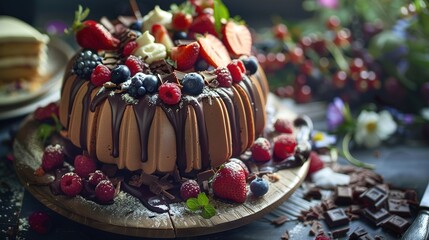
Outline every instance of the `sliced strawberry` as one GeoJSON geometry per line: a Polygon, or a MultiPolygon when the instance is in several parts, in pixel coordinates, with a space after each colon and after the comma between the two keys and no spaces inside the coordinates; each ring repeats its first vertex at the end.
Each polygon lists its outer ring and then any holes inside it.
{"type": "Polygon", "coordinates": [[[172,26],[174,30],[180,31],[184,31],[188,29],[191,25],[193,20],[192,15],[184,12],[176,12],[178,13],[174,13],[172,19],[172,26]]]}
{"type": "Polygon", "coordinates": [[[206,36],[198,38],[198,42],[200,45],[200,55],[211,65],[216,68],[221,67],[226,67],[231,61],[228,51],[224,45],[218,38],[213,35],[209,34],[204,35],[206,36]]]}
{"type": "Polygon", "coordinates": [[[240,25],[230,20],[225,26],[222,31],[223,37],[223,41],[231,54],[235,56],[248,55],[252,54],[251,53],[252,41],[252,37],[250,32],[248,28],[244,25],[240,25]]]}
{"type": "Polygon", "coordinates": [[[177,62],[177,69],[182,71],[187,70],[193,67],[199,55],[200,50],[200,46],[197,42],[193,42],[186,45],[182,45],[175,47],[172,48],[171,53],[171,59],[177,62]]]}
{"type": "Polygon", "coordinates": [[[204,14],[204,10],[207,8],[209,8],[213,9],[214,4],[214,0],[190,0],[190,3],[194,6],[196,11],[199,15],[204,14]]]}
{"type": "Polygon", "coordinates": [[[208,14],[202,14],[195,18],[189,28],[189,32],[197,33],[202,34],[208,33],[213,35],[216,36],[217,36],[217,34],[214,23],[214,17],[208,14]]]}
{"type": "Polygon", "coordinates": [[[163,44],[166,48],[167,50],[171,49],[174,45],[171,38],[170,37],[167,30],[163,25],[159,24],[153,24],[151,29],[152,33],[155,38],[155,42],[163,44]]]}
{"type": "Polygon", "coordinates": [[[79,8],[75,13],[75,19],[71,29],[77,35],[75,35],[77,43],[83,48],[94,50],[111,50],[116,48],[120,41],[114,37],[104,26],[92,20],[83,21],[89,13],[89,9],[85,9],[85,12],[80,5],[79,8]]]}

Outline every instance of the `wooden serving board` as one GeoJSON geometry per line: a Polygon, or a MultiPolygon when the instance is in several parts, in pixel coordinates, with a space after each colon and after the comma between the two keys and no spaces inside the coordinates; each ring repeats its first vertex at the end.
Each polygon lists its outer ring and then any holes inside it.
{"type": "Polygon", "coordinates": [[[101,230],[131,236],[164,238],[185,237],[211,234],[224,231],[242,226],[260,218],[271,211],[282,203],[295,191],[305,178],[309,165],[308,161],[302,166],[297,168],[278,171],[279,181],[270,183],[269,193],[260,198],[256,198],[249,194],[245,204],[234,204],[226,203],[210,197],[210,202],[215,206],[217,213],[214,217],[207,219],[202,218],[201,216],[186,209],[184,203],[172,204],[169,212],[160,214],[149,211],[135,198],[122,191],[116,198],[112,205],[100,205],[79,196],[71,198],[61,195],[56,196],[52,194],[47,183],[54,177],[47,175],[40,177],[35,176],[34,172],[40,165],[44,147],[41,141],[37,138],[36,133],[39,123],[33,120],[30,115],[23,123],[14,143],[15,167],[17,175],[24,187],[37,199],[49,208],[63,216],[80,223],[101,230]]]}

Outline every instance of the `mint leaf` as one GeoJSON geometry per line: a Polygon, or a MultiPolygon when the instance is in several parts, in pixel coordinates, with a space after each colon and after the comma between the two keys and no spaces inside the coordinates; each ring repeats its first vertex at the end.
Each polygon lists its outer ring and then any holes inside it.
{"type": "Polygon", "coordinates": [[[228,20],[230,17],[228,9],[223,3],[221,0],[215,0],[214,3],[214,9],[215,27],[216,31],[219,35],[221,34],[222,24],[222,19],[228,20]]]}
{"type": "Polygon", "coordinates": [[[199,204],[197,199],[195,198],[189,198],[186,202],[187,207],[192,211],[196,211],[200,209],[201,208],[199,204]]]}
{"type": "Polygon", "coordinates": [[[39,138],[44,142],[46,142],[49,137],[54,133],[55,129],[54,127],[48,124],[41,124],[37,129],[37,134],[38,138],[39,138]]]}
{"type": "Polygon", "coordinates": [[[205,206],[209,203],[209,199],[208,198],[204,192],[200,193],[199,193],[197,197],[198,203],[201,206],[205,206]]]}
{"type": "Polygon", "coordinates": [[[202,217],[207,219],[212,217],[216,215],[216,209],[210,204],[208,204],[204,206],[203,210],[201,216],[202,214],[202,217]]]}

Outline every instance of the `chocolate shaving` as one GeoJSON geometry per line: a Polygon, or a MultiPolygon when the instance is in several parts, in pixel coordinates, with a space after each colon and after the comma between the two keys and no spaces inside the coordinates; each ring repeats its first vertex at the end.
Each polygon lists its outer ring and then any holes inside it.
{"type": "Polygon", "coordinates": [[[281,237],[282,240],[289,240],[289,233],[286,229],[286,231],[281,237]]]}
{"type": "Polygon", "coordinates": [[[201,172],[197,174],[197,180],[198,184],[202,184],[204,181],[208,181],[209,180],[214,176],[215,172],[211,169],[209,170],[208,170],[201,172]]]}
{"type": "Polygon", "coordinates": [[[272,224],[273,224],[277,226],[284,224],[289,218],[285,215],[283,215],[279,217],[272,220],[271,223],[272,224]]]}
{"type": "Polygon", "coordinates": [[[164,75],[173,73],[174,70],[172,66],[170,64],[169,65],[165,59],[161,59],[150,64],[149,67],[151,70],[153,74],[157,74],[164,75]]]}

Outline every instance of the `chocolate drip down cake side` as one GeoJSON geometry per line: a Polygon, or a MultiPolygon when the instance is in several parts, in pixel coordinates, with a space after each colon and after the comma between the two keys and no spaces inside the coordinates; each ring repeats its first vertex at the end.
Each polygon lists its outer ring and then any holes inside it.
{"type": "Polygon", "coordinates": [[[33,195],[54,210],[78,222],[108,231],[137,236],[164,237],[200,235],[227,230],[256,220],[285,200],[304,179],[308,168],[309,145],[305,134],[299,134],[300,129],[307,129],[311,124],[305,119],[294,120],[293,112],[289,117],[288,131],[281,133],[271,130],[274,117],[267,117],[269,88],[265,74],[252,53],[252,36],[247,26],[229,19],[214,19],[213,6],[202,6],[186,2],[167,11],[157,7],[141,18],[119,16],[115,21],[103,17],[100,21],[84,20],[89,12],[80,7],[76,12],[75,21],[69,31],[73,31],[81,48],[69,62],[64,77],[60,101],[38,109],[25,123],[19,133],[14,146],[17,173],[33,195]],[[39,128],[41,124],[52,126],[57,132],[41,141],[39,128]],[[282,165],[276,173],[259,171],[263,167],[275,168],[282,165]],[[277,139],[280,143],[275,157],[270,147],[277,139]]]}

